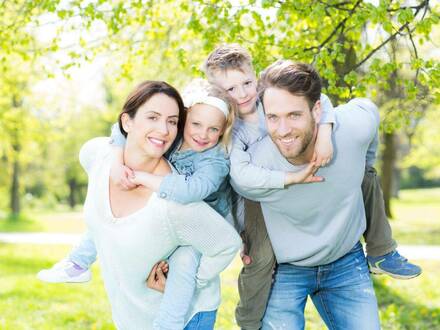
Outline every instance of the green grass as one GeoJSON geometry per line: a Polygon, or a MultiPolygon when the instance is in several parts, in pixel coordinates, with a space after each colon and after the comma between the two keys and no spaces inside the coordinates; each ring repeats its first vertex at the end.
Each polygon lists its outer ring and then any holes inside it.
{"type": "MultiPolygon", "coordinates": [[[[54,246],[48,245],[13,245],[0,243],[0,330],[43,329],[114,329],[111,320],[110,310],[97,265],[93,267],[94,280],[86,284],[44,284],[35,279],[35,275],[40,269],[48,267],[65,256],[70,249],[67,245],[54,246]]],[[[440,281],[438,277],[440,261],[415,261],[423,267],[424,273],[418,278],[408,281],[393,280],[387,277],[377,277],[375,281],[376,292],[380,307],[380,314],[383,329],[440,329],[440,281]]],[[[432,189],[400,191],[400,199],[394,201],[393,208],[395,219],[391,221],[394,236],[400,244],[440,244],[440,188],[432,189]]],[[[65,209],[57,212],[28,212],[22,221],[13,222],[0,218],[0,232],[34,231],[80,233],[85,229],[80,211],[72,212],[65,209]]],[[[238,298],[236,283],[241,264],[237,257],[230,266],[222,275],[222,291],[223,301],[219,311],[216,325],[217,329],[238,329],[234,320],[234,311],[238,298]]],[[[306,309],[307,329],[326,329],[310,301],[306,309]]]]}
{"type": "Polygon", "coordinates": [[[34,212],[27,211],[20,219],[16,220],[6,217],[0,218],[0,232],[50,232],[57,233],[55,232],[70,233],[81,233],[85,231],[86,227],[83,220],[81,211],[70,211],[64,210],[62,211],[53,212],[47,211],[32,211],[34,212]]]}
{"type": "MultiPolygon", "coordinates": [[[[65,330],[76,329],[114,329],[111,319],[110,310],[97,264],[93,266],[93,280],[85,284],[46,284],[38,281],[35,277],[37,271],[51,265],[67,254],[70,246],[26,245],[0,244],[0,330],[45,329],[61,329],[65,330]]],[[[440,289],[437,270],[440,269],[440,261],[418,262],[424,269],[424,273],[418,278],[408,281],[400,281],[385,277],[377,277],[375,283],[380,309],[380,315],[383,329],[440,329],[440,289]]],[[[238,298],[236,282],[241,265],[238,257],[222,275],[222,291],[223,301],[218,314],[216,329],[238,329],[234,320],[234,311],[238,298]]],[[[306,309],[307,330],[326,329],[310,301],[306,309]]]]}
{"type": "Polygon", "coordinates": [[[395,218],[391,222],[393,230],[393,235],[399,244],[421,244],[440,245],[440,188],[432,189],[404,190],[400,192],[399,199],[394,200],[392,206],[395,218]]]}

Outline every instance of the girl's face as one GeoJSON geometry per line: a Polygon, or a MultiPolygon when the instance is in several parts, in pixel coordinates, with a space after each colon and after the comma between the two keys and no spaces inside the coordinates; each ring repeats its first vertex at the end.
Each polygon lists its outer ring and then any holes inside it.
{"type": "Polygon", "coordinates": [[[139,107],[134,118],[130,118],[127,114],[123,115],[122,120],[124,128],[127,133],[127,145],[135,145],[146,156],[153,158],[160,158],[169,149],[176,137],[178,120],[179,109],[176,101],[172,98],[162,93],[154,94],[148,101],[139,107]]]}
{"type": "Polygon", "coordinates": [[[184,128],[182,150],[189,149],[197,152],[201,152],[215,146],[218,142],[224,131],[226,120],[225,116],[222,111],[213,106],[204,104],[194,104],[188,111],[188,112],[184,128]]]}

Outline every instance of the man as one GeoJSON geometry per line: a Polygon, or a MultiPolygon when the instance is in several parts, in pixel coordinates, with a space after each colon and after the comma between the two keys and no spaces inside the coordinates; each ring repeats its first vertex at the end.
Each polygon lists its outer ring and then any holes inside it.
{"type": "MultiPolygon", "coordinates": [[[[359,239],[365,229],[365,215],[361,186],[367,156],[373,156],[377,144],[378,112],[373,103],[365,99],[356,99],[336,109],[336,121],[332,137],[335,150],[334,160],[328,166],[320,169],[316,174],[325,178],[325,182],[290,186],[285,189],[251,189],[232,183],[237,192],[250,199],[261,202],[267,229],[278,264],[267,307],[263,320],[263,329],[304,329],[304,308],[309,295],[329,329],[380,329],[377,304],[366,261],[359,239]]],[[[288,61],[277,61],[263,72],[260,82],[260,96],[264,106],[267,126],[269,135],[249,148],[253,164],[274,170],[289,171],[299,171],[314,161],[314,149],[320,113],[321,80],[316,71],[306,64],[298,64],[288,61]]]]}

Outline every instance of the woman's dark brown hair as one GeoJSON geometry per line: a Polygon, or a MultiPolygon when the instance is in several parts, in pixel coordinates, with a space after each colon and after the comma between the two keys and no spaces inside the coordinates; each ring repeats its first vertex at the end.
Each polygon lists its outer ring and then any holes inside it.
{"type": "Polygon", "coordinates": [[[139,108],[153,96],[160,93],[166,95],[175,100],[179,108],[178,121],[178,137],[183,133],[183,129],[185,122],[185,113],[183,101],[178,91],[173,87],[167,83],[162,81],[144,81],[139,85],[129,94],[118,119],[120,131],[126,138],[127,132],[123,128],[121,118],[124,113],[128,114],[130,118],[134,118],[139,108]]]}

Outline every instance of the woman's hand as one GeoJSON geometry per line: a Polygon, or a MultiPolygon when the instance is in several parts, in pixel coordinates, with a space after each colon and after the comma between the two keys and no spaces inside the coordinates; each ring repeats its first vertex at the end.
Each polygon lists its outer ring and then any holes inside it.
{"type": "Polygon", "coordinates": [[[147,287],[160,292],[163,293],[165,288],[166,280],[166,275],[168,272],[168,263],[164,261],[160,261],[154,265],[147,279],[146,284],[147,282],[147,287]]]}

